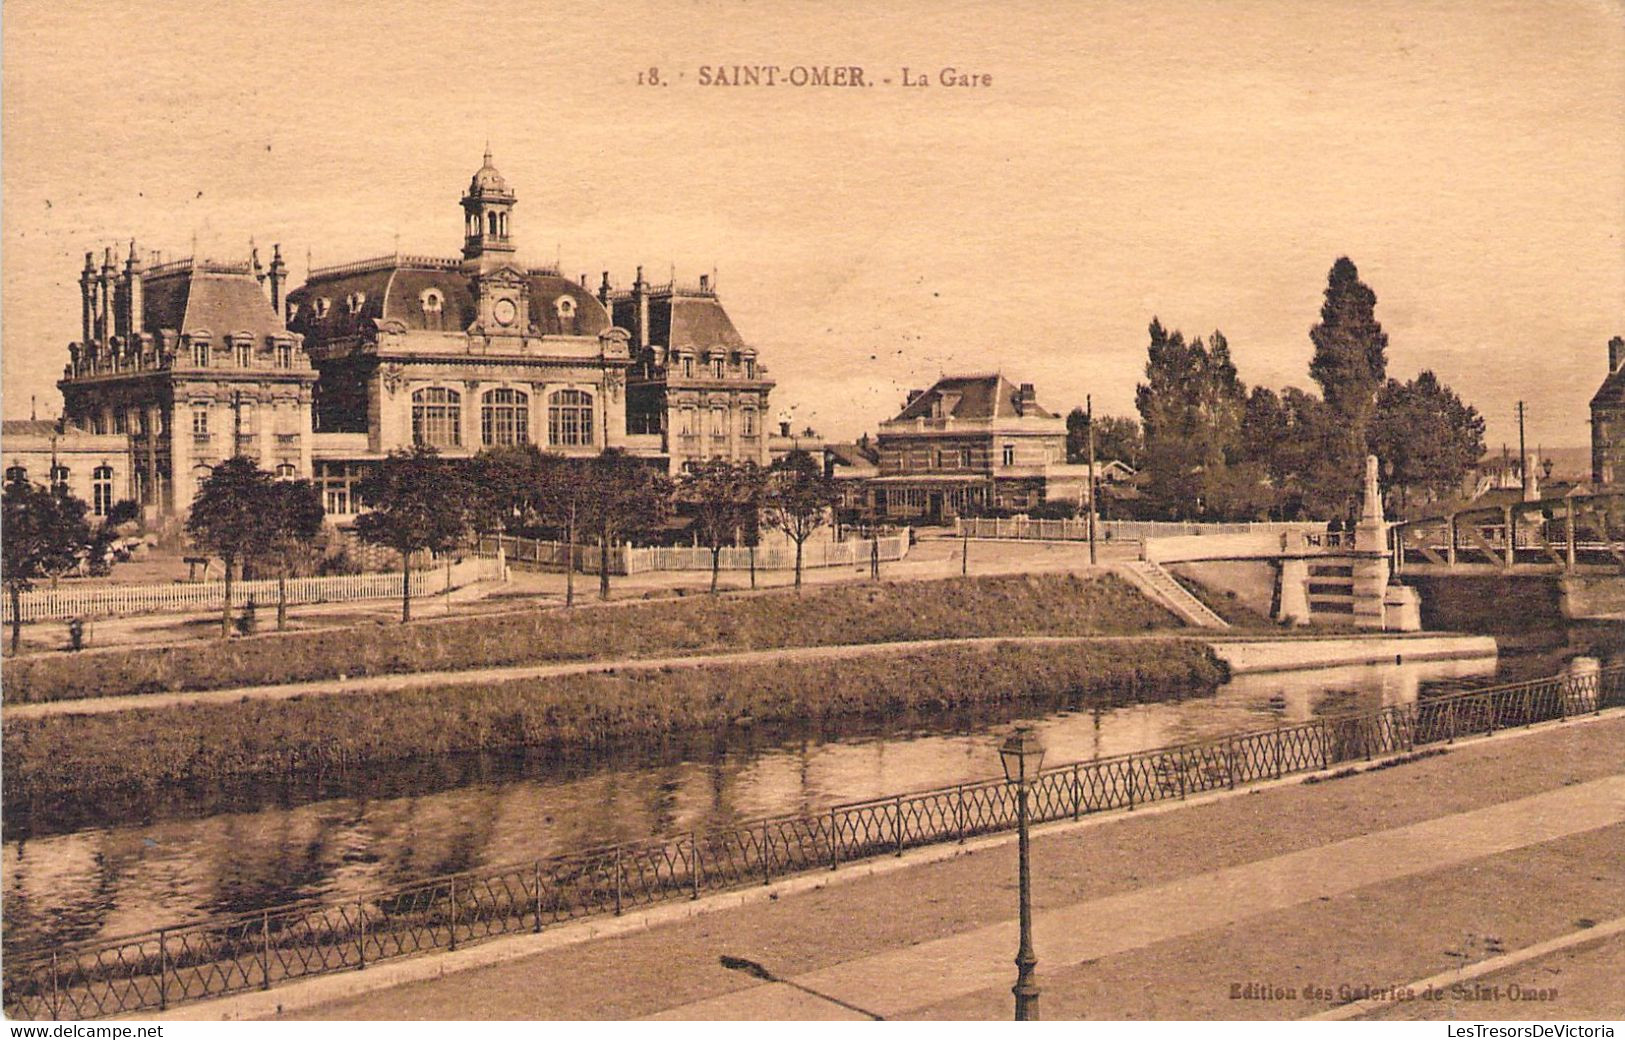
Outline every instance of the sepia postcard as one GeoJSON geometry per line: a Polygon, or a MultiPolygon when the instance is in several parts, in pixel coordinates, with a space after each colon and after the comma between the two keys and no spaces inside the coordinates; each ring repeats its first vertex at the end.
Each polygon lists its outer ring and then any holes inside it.
{"type": "Polygon", "coordinates": [[[0,993],[10,1036],[162,1038],[261,1029],[434,1036],[447,1022],[706,1027],[838,1021],[1078,1021],[1127,1036],[1173,1021],[1206,1034],[1239,1020],[1326,1036],[1334,1020],[1455,1037],[1613,1037],[1625,1009],[1625,7],[1617,0],[1120,0],[940,2],[358,0],[9,2],[3,13],[3,324],[0,993]]]}

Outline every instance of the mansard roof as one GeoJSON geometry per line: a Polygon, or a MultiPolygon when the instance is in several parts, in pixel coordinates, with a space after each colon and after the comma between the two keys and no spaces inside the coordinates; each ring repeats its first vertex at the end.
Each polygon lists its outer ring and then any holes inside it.
{"type": "Polygon", "coordinates": [[[142,327],[151,334],[167,328],[184,334],[205,329],[217,337],[246,331],[258,340],[287,334],[287,327],[271,305],[270,300],[246,264],[237,265],[185,260],[156,267],[142,278],[142,327]]]}
{"type": "MultiPolygon", "coordinates": [[[[649,340],[652,345],[701,353],[713,348],[721,348],[724,352],[747,351],[751,348],[739,333],[714,292],[707,288],[691,289],[663,286],[649,291],[649,340]]],[[[623,292],[612,302],[618,324],[627,328],[635,328],[635,297],[623,292]]]]}
{"type": "MultiPolygon", "coordinates": [[[[393,256],[313,271],[308,282],[288,295],[295,312],[289,325],[316,343],[358,334],[377,321],[398,321],[408,329],[460,332],[476,321],[477,306],[470,276],[458,260],[427,257],[393,256]],[[431,322],[432,310],[424,306],[431,295],[438,296],[441,317],[438,326],[431,322]],[[317,301],[327,300],[325,313],[318,313],[317,301]]],[[[610,327],[607,313],[590,291],[548,268],[523,269],[531,303],[531,320],[542,334],[595,336],[610,327]],[[574,328],[566,328],[556,304],[562,296],[573,300],[574,328]]]]}

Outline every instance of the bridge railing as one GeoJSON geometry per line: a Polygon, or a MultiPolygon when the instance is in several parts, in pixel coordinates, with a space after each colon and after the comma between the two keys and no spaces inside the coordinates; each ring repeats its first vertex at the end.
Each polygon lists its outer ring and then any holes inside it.
{"type": "MultiPolygon", "coordinates": [[[[24,1019],[76,1019],[165,1010],[171,1005],[248,991],[507,935],[534,932],[568,921],[764,883],[788,875],[1015,828],[1015,792],[1004,780],[992,779],[838,805],[815,813],[764,818],[723,830],[631,842],[369,891],[340,900],[308,901],[5,958],[3,1004],[7,1016],[24,1019]]],[[[1052,767],[1033,782],[1031,805],[1034,821],[1044,822],[1168,801],[1403,752],[1464,737],[1625,706],[1625,665],[1582,675],[1571,674],[1443,696],[1374,712],[1331,717],[1213,740],[1052,767]]]]}

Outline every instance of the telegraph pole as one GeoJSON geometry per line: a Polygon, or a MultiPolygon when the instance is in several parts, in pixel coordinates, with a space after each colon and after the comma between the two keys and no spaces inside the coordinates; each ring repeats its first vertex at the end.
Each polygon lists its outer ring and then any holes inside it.
{"type": "Polygon", "coordinates": [[[1518,403],[1519,432],[1520,442],[1520,462],[1521,488],[1522,498],[1527,500],[1530,486],[1528,468],[1528,458],[1526,450],[1525,431],[1525,404],[1521,399],[1518,403]]]}
{"type": "Polygon", "coordinates": [[[1091,567],[1097,564],[1096,532],[1097,522],[1095,452],[1095,435],[1092,412],[1092,395],[1086,395],[1086,419],[1088,434],[1088,465],[1089,469],[1088,506],[1088,524],[1089,556],[1091,567]]]}

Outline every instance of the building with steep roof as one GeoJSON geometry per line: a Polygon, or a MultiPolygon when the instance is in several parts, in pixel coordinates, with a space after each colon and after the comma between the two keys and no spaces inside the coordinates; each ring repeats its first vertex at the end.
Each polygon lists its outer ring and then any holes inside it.
{"type": "Polygon", "coordinates": [[[629,330],[635,361],[627,376],[627,430],[640,448],[665,454],[674,473],[690,462],[717,457],[766,465],[772,455],[766,419],[769,395],[774,385],[758,360],[757,351],[742,338],[721,304],[709,275],[700,275],[697,285],[648,285],[639,267],[631,291],[612,294],[606,280],[600,290],[603,304],[613,312],[616,324],[629,330]]]}
{"type": "Polygon", "coordinates": [[[1592,426],[1592,481],[1599,487],[1625,482],[1625,337],[1615,336],[1608,343],[1608,373],[1590,403],[1592,426]]]}
{"type": "Polygon", "coordinates": [[[300,336],[286,327],[278,306],[288,271],[277,249],[267,271],[254,253],[246,263],[220,263],[194,257],[146,267],[132,241],[121,271],[109,247],[99,269],[91,252],[81,273],[82,335],[69,348],[70,360],[58,385],[64,398],[64,422],[97,438],[116,438],[127,447],[128,496],[150,515],[183,513],[213,465],[240,453],[256,458],[263,467],[285,477],[308,477],[312,471],[310,405],[317,376],[301,346],[300,336]]]}
{"type": "Polygon", "coordinates": [[[185,512],[210,466],[241,451],[281,475],[314,478],[329,514],[342,521],[361,509],[354,487],[388,453],[421,443],[456,458],[499,446],[529,444],[567,455],[592,455],[616,447],[674,472],[690,461],[717,457],[768,463],[771,451],[764,421],[771,381],[721,305],[710,276],[693,286],[649,286],[639,270],[630,291],[616,292],[606,271],[596,292],[552,267],[521,263],[512,219],[519,199],[487,153],[460,200],[464,230],[461,257],[391,255],[310,270],[305,284],[284,295],[287,269],[277,246],[268,272],[254,255],[245,265],[191,259],[145,268],[134,249],[120,272],[110,249],[100,269],[88,253],[81,279],[83,330],[61,384],[68,422],[129,440],[135,496],[148,508],[167,515],[185,512]]]}
{"type": "Polygon", "coordinates": [[[1064,419],[1039,406],[1032,383],[1013,384],[999,373],[943,377],[927,391],[911,391],[901,413],[877,427],[878,476],[868,482],[867,501],[853,504],[869,518],[941,523],[968,512],[1023,511],[1053,500],[1088,501],[1088,466],[1066,464],[1064,419]]]}

